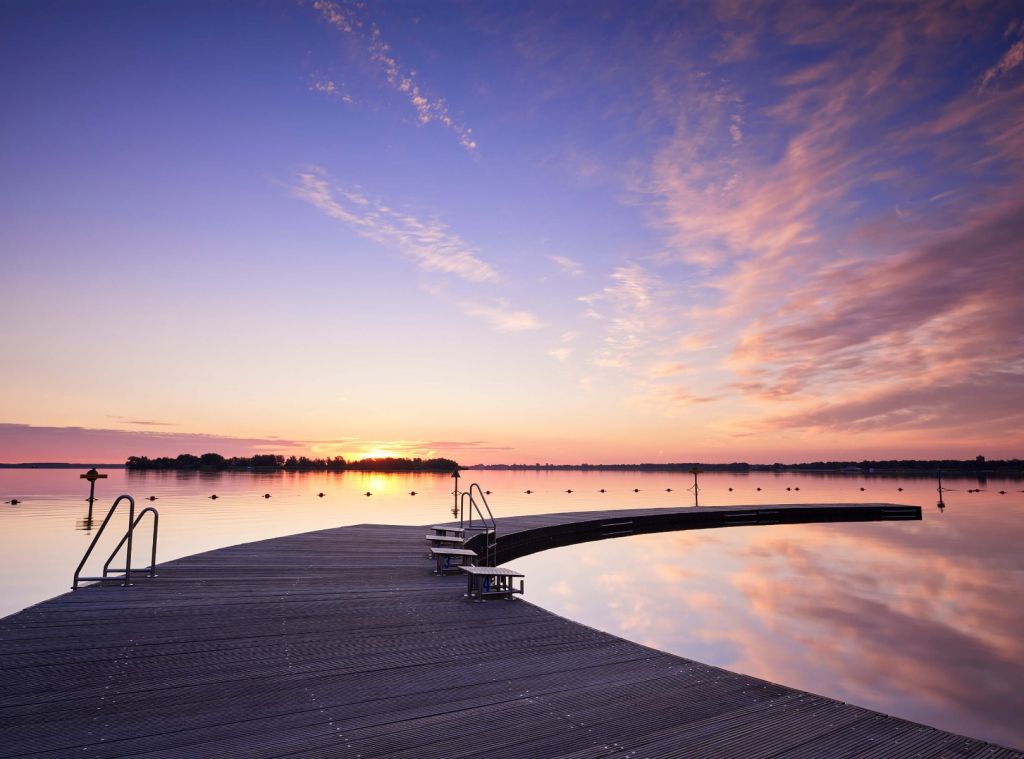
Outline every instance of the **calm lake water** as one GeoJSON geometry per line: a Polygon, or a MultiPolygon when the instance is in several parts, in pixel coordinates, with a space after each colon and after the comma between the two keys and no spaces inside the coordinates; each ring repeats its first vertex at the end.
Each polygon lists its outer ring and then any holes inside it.
{"type": "MultiPolygon", "coordinates": [[[[937,510],[934,481],[880,477],[709,473],[701,476],[701,504],[844,502],[884,502],[920,505],[925,510],[922,522],[759,526],[638,536],[561,548],[516,560],[513,565],[526,573],[527,599],[556,613],[656,648],[958,732],[1024,748],[1024,549],[1024,481],[949,480],[945,511],[937,510]]],[[[0,505],[0,616],[66,591],[74,569],[108,505],[119,493],[131,493],[143,506],[152,494],[161,513],[160,561],[233,544],[311,530],[357,523],[428,524],[451,519],[452,478],[439,475],[191,473],[131,473],[112,469],[98,484],[93,526],[86,523],[88,485],[72,470],[0,470],[0,501],[21,500],[20,505],[0,505]]],[[[686,506],[693,503],[691,475],[670,473],[465,471],[462,483],[477,481],[488,490],[496,516],[609,508],[686,506]]]]}

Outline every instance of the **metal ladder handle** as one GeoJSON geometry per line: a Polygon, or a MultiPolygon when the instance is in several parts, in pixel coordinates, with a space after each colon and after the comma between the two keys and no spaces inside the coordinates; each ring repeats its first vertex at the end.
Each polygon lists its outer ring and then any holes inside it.
{"type": "MultiPolygon", "coordinates": [[[[474,490],[478,493],[487,511],[487,514],[490,520],[490,527],[494,528],[496,526],[494,518],[484,493],[482,489],[478,483],[471,483],[469,491],[471,495],[471,499],[475,500],[472,495],[474,490]]],[[[481,512],[481,519],[485,518],[481,512]]],[[[478,513],[480,513],[478,508],[478,513]]]]}
{"type": "Polygon", "coordinates": [[[484,538],[485,542],[485,564],[493,566],[496,559],[496,547],[497,543],[496,530],[496,523],[484,493],[478,483],[472,483],[467,491],[461,494],[460,505],[460,523],[465,525],[466,498],[468,497],[469,505],[469,524],[472,528],[473,512],[475,510],[485,530],[484,538]],[[474,493],[478,494],[486,510],[486,514],[481,510],[474,493]],[[492,534],[494,539],[492,543],[492,534]]]}
{"type": "MultiPolygon", "coordinates": [[[[127,540],[129,544],[125,569],[126,575],[131,571],[131,545],[132,533],[147,513],[153,513],[153,535],[150,567],[148,571],[150,577],[155,577],[159,513],[154,507],[145,507],[138,515],[131,524],[128,530],[114,549],[103,566],[103,576],[107,576],[110,569],[110,564],[127,540]]],[[[112,571],[121,571],[116,569],[112,571]]]]}
{"type": "MultiPolygon", "coordinates": [[[[118,497],[113,503],[90,544],[74,574],[72,590],[77,589],[79,582],[79,577],[81,572],[108,523],[122,500],[128,499],[130,505],[129,520],[130,525],[134,517],[134,499],[129,495],[125,494],[118,497]]],[[[131,543],[129,534],[129,539],[128,556],[129,560],[128,565],[130,568],[130,559],[131,543]]],[[[128,576],[126,572],[125,585],[128,586],[128,576]]]]}
{"type": "MultiPolygon", "coordinates": [[[[498,522],[495,521],[495,515],[487,502],[487,498],[477,482],[473,482],[469,487],[469,498],[475,504],[476,500],[473,496],[474,488],[483,502],[483,506],[487,511],[487,520],[483,522],[493,531],[494,537],[494,543],[490,542],[490,535],[485,535],[483,538],[486,550],[487,563],[493,567],[498,557],[498,522]]],[[[480,515],[480,519],[484,519],[483,512],[480,511],[480,507],[477,505],[476,510],[480,515]]]]}

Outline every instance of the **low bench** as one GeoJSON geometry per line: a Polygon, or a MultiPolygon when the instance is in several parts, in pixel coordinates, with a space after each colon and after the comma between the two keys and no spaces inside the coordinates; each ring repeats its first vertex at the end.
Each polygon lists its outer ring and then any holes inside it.
{"type": "Polygon", "coordinates": [[[459,536],[437,535],[428,535],[425,535],[425,537],[432,547],[440,548],[445,547],[460,548],[464,547],[464,538],[459,536]]]}
{"type": "Polygon", "coordinates": [[[430,528],[438,535],[453,535],[462,536],[465,531],[463,527],[460,527],[448,525],[435,525],[430,528]]]}
{"type": "Polygon", "coordinates": [[[470,565],[478,558],[476,552],[468,549],[460,548],[431,548],[430,551],[431,558],[435,559],[436,563],[435,573],[442,575],[456,573],[460,569],[470,565]],[[460,564],[453,564],[454,559],[461,559],[460,564]]]}
{"type": "Polygon", "coordinates": [[[467,596],[472,599],[481,601],[490,598],[499,598],[511,601],[515,594],[524,594],[524,580],[520,581],[517,588],[513,583],[513,578],[523,578],[524,575],[508,568],[497,567],[459,566],[459,570],[466,574],[468,583],[467,596]]]}

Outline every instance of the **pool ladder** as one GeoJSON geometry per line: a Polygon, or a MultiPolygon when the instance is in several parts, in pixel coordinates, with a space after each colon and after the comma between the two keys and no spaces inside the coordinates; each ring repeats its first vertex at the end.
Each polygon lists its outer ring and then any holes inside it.
{"type": "Polygon", "coordinates": [[[460,494],[460,525],[466,530],[479,531],[484,537],[484,553],[480,558],[483,566],[495,566],[497,543],[496,523],[483,491],[477,483],[472,483],[467,491],[460,494]],[[479,524],[474,524],[474,511],[479,518],[479,524]]]}
{"type": "Polygon", "coordinates": [[[156,576],[156,560],[159,514],[155,508],[151,507],[144,508],[136,517],[134,499],[128,495],[121,495],[113,503],[74,573],[72,590],[77,590],[80,582],[123,581],[122,586],[127,587],[131,585],[133,536],[135,529],[147,513],[152,513],[153,519],[152,544],[150,566],[146,569],[135,570],[139,572],[146,572],[151,578],[156,576]],[[103,565],[102,576],[81,576],[81,572],[116,510],[123,500],[127,500],[129,504],[128,525],[125,533],[103,565]],[[125,567],[110,568],[111,564],[118,553],[126,543],[125,567]]]}

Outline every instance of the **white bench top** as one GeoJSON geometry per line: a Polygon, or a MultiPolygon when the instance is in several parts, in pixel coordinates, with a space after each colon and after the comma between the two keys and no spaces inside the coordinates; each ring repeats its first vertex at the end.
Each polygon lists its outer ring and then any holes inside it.
{"type": "Polygon", "coordinates": [[[424,536],[426,540],[437,542],[445,542],[462,544],[464,542],[464,538],[457,536],[449,536],[443,535],[429,534],[424,536]]]}
{"type": "Polygon", "coordinates": [[[510,568],[498,567],[461,566],[459,569],[464,572],[471,575],[486,576],[526,577],[522,574],[510,568]]]}
{"type": "Polygon", "coordinates": [[[475,557],[477,556],[476,552],[468,549],[444,548],[431,548],[430,550],[432,555],[451,556],[471,556],[475,557]]]}

